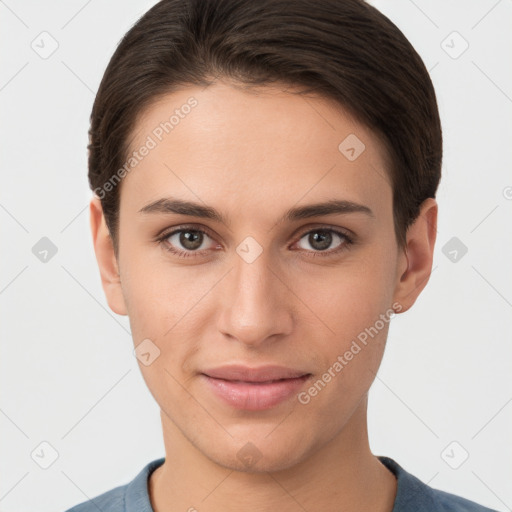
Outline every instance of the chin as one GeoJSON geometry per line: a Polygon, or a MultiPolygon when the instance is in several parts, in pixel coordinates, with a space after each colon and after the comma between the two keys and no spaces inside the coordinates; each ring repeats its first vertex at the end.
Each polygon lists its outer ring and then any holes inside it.
{"type": "Polygon", "coordinates": [[[287,434],[283,429],[280,436],[276,435],[272,441],[267,436],[269,432],[266,428],[264,434],[249,436],[239,436],[227,443],[209,443],[205,447],[198,446],[205,456],[215,463],[230,470],[247,473],[255,474],[281,471],[289,469],[307,458],[310,451],[315,449],[304,442],[304,436],[287,434]],[[216,447],[213,451],[212,446],[216,447]]]}

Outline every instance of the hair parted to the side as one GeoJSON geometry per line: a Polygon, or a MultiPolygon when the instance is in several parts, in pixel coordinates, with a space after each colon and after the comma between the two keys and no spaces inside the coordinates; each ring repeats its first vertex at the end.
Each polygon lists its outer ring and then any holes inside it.
{"type": "Polygon", "coordinates": [[[188,85],[209,85],[219,77],[247,86],[265,86],[277,82],[299,87],[335,101],[358,121],[372,130],[385,143],[390,162],[388,172],[393,190],[394,227],[399,249],[405,247],[407,229],[418,216],[421,203],[428,197],[434,197],[441,177],[442,149],[442,132],[434,88],[423,61],[403,34],[387,17],[362,0],[191,0],[162,0],[149,10],[125,35],[108,64],[94,102],[89,133],[89,182],[92,190],[102,190],[101,200],[106,222],[117,253],[117,243],[121,186],[104,187],[125,163],[130,145],[130,138],[138,118],[149,105],[163,95],[188,85]]]}

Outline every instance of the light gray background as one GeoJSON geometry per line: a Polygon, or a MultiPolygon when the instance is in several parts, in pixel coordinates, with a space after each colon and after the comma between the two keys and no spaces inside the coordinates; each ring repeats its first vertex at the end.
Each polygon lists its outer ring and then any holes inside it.
{"type": "MultiPolygon", "coordinates": [[[[0,1],[2,55],[0,64],[1,152],[0,224],[2,245],[0,275],[1,398],[0,402],[1,456],[0,511],[60,511],[132,479],[147,462],[164,455],[158,408],[146,387],[135,359],[127,319],[110,313],[102,292],[91,243],[86,206],[91,195],[86,182],[86,152],[88,120],[95,92],[108,61],[122,35],[155,1],[85,0],[35,2],[0,1]],[[31,251],[40,238],[49,237],[59,251],[44,264],[31,251]],[[45,60],[30,45],[51,49],[51,40],[39,34],[46,30],[58,43],[58,49],[45,60]],[[59,456],[47,470],[39,465],[51,462],[52,450],[41,442],[48,442],[59,456]]],[[[512,137],[512,0],[451,1],[373,0],[373,4],[394,21],[418,50],[431,74],[437,92],[444,132],[444,165],[438,200],[440,207],[437,244],[432,279],[412,310],[393,319],[383,363],[370,393],[369,425],[373,453],[389,456],[425,482],[505,512],[512,508],[512,449],[511,445],[512,403],[511,312],[512,302],[511,241],[512,181],[510,148],[512,137]],[[442,251],[454,236],[469,249],[454,263],[442,251]],[[467,450],[469,457],[457,470],[448,466],[459,464],[467,450]],[[464,46],[463,38],[470,47],[454,59],[464,46]]]]}

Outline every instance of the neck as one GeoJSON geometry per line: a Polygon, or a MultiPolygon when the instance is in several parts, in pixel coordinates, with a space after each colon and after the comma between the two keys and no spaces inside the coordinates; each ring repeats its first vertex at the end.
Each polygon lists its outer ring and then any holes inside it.
{"type": "Polygon", "coordinates": [[[191,443],[187,440],[170,420],[162,413],[166,462],[153,472],[149,481],[150,499],[155,512],[193,511],[226,512],[243,510],[249,512],[262,512],[278,510],[285,512],[304,510],[311,512],[337,510],[342,508],[346,512],[360,512],[370,510],[377,512],[392,512],[396,492],[396,478],[371,452],[369,448],[366,417],[367,401],[365,397],[343,429],[325,445],[316,448],[313,454],[290,468],[273,472],[242,472],[221,466],[206,457],[191,443]]]}

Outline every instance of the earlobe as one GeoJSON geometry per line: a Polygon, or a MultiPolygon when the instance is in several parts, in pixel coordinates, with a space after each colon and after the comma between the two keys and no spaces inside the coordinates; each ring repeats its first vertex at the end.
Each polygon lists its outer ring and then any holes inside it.
{"type": "Polygon", "coordinates": [[[407,311],[414,303],[421,292],[428,282],[432,269],[433,255],[437,231],[437,219],[438,205],[434,198],[428,198],[421,204],[419,216],[407,231],[407,245],[399,257],[397,271],[397,281],[395,286],[394,301],[401,305],[400,313],[407,311]]]}
{"type": "Polygon", "coordinates": [[[96,258],[100,273],[102,285],[109,307],[116,313],[120,315],[127,315],[127,310],[122,291],[120,274],[118,264],[110,234],[104,218],[101,202],[98,197],[92,197],[90,204],[90,224],[96,258]]]}

